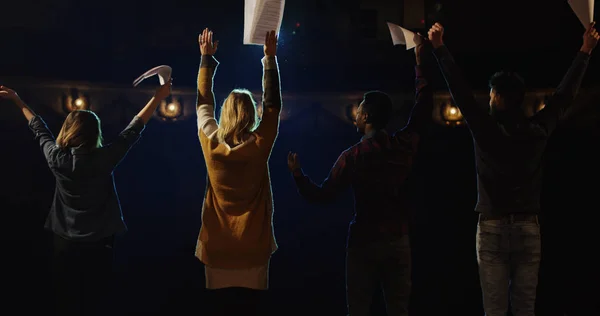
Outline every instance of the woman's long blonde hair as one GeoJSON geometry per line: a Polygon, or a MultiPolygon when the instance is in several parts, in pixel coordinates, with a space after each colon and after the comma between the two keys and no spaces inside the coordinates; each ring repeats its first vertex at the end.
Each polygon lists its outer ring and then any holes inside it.
{"type": "Polygon", "coordinates": [[[94,112],[86,110],[77,110],[70,113],[63,124],[57,138],[56,143],[59,148],[65,149],[77,147],[92,148],[98,148],[102,146],[102,135],[100,123],[100,120],[94,112]]]}
{"type": "Polygon", "coordinates": [[[219,121],[219,127],[217,133],[217,138],[219,142],[223,142],[233,146],[241,144],[244,140],[245,136],[255,131],[258,125],[258,117],[256,107],[256,103],[250,91],[243,89],[236,89],[231,92],[222,105],[219,121]]]}

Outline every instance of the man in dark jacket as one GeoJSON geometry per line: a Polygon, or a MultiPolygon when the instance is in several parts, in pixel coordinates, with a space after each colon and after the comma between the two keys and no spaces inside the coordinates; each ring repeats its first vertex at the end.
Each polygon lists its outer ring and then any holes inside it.
{"type": "Polygon", "coordinates": [[[540,195],[542,180],[542,157],[549,137],[572,102],[578,90],[587,67],[590,55],[600,38],[592,23],[584,34],[582,46],[553,96],[547,100],[545,107],[531,118],[526,118],[521,107],[525,96],[525,88],[520,76],[511,72],[500,72],[493,75],[490,81],[490,110],[477,104],[472,92],[443,42],[443,27],[437,22],[429,31],[429,38],[434,48],[434,53],[455,103],[460,109],[470,129],[474,142],[478,189],[478,200],[475,210],[480,213],[477,235],[477,254],[484,309],[487,316],[505,316],[508,308],[509,294],[514,316],[533,316],[535,304],[539,265],[541,256],[541,243],[538,216],[540,209],[540,195]]]}

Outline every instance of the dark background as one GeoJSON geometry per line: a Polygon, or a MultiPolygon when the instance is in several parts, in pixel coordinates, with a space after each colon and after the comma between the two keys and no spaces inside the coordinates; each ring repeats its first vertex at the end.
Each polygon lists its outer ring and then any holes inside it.
{"type": "MultiPolygon", "coordinates": [[[[0,25],[0,80],[9,87],[12,79],[34,83],[50,80],[127,84],[139,74],[158,63],[173,66],[176,86],[194,87],[199,57],[196,35],[208,25],[221,42],[217,56],[222,63],[215,85],[224,92],[237,86],[260,90],[260,47],[242,45],[243,23],[243,1],[56,1],[38,2],[22,0],[2,3],[0,25]]],[[[194,256],[206,176],[194,118],[170,124],[150,123],[142,138],[115,172],[116,182],[129,232],[116,240],[115,315],[200,315],[205,300],[203,267],[194,256]]],[[[303,112],[283,122],[270,164],[275,207],[275,231],[280,248],[272,259],[270,276],[272,315],[345,315],[344,257],[347,226],[353,214],[350,191],[333,204],[324,206],[309,205],[298,196],[284,161],[289,149],[300,152],[306,173],[321,182],[340,152],[360,139],[353,126],[308,103],[303,112]]],[[[593,55],[583,86],[588,88],[578,102],[584,109],[557,130],[548,147],[543,201],[542,232],[543,253],[537,303],[538,315],[592,315],[596,313],[598,268],[595,224],[599,173],[597,147],[600,134],[597,106],[598,61],[593,55]]],[[[472,142],[467,129],[436,127],[432,136],[424,142],[417,169],[419,176],[419,207],[413,232],[414,264],[412,309],[415,315],[483,315],[475,255],[476,195],[472,142]]],[[[446,42],[474,88],[485,91],[489,75],[507,66],[520,72],[531,89],[556,87],[581,44],[584,29],[564,0],[492,1],[439,1],[443,9],[436,11],[434,1],[425,1],[427,26],[440,19],[446,27],[446,42]]],[[[369,23],[361,23],[360,1],[287,1],[278,50],[284,92],[324,92],[378,89],[406,91],[413,90],[413,53],[386,40],[369,39],[369,23]]],[[[49,267],[50,239],[43,227],[54,189],[54,180],[22,116],[11,103],[0,102],[0,143],[3,171],[0,205],[2,232],[2,307],[8,315],[42,311],[50,305],[49,267]]],[[[65,115],[31,104],[57,135],[65,115]]],[[[105,121],[104,133],[109,142],[129,119],[120,117],[121,125],[105,121]]],[[[401,9],[401,1],[381,1],[382,9],[392,3],[401,9]]],[[[373,310],[383,316],[379,295],[373,310]]],[[[444,83],[439,76],[432,81],[443,91],[444,83]]]]}

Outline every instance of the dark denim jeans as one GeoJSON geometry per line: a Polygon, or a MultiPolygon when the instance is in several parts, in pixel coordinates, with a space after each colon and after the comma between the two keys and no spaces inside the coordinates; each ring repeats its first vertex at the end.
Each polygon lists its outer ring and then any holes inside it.
{"type": "Polygon", "coordinates": [[[502,218],[487,219],[484,215],[480,215],[477,232],[476,245],[480,279],[483,296],[483,304],[486,316],[506,316],[508,309],[509,298],[511,304],[513,316],[533,316],[535,304],[539,267],[541,256],[541,243],[539,223],[536,216],[525,218],[514,215],[508,215],[502,218]]]}
{"type": "Polygon", "coordinates": [[[405,236],[397,240],[389,241],[383,241],[359,247],[352,247],[347,249],[346,268],[346,278],[348,311],[350,316],[370,316],[370,308],[375,291],[379,285],[383,289],[386,306],[387,314],[391,316],[408,316],[408,306],[411,287],[411,251],[409,237],[405,236]]]}

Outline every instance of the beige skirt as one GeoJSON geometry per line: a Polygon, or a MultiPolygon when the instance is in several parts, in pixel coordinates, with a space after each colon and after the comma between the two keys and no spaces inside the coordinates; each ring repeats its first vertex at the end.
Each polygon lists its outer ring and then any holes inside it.
{"type": "Polygon", "coordinates": [[[240,287],[261,290],[268,290],[268,279],[269,263],[265,264],[267,265],[255,267],[247,269],[226,269],[212,268],[205,265],[206,287],[208,289],[219,289],[233,287],[240,287]]]}

